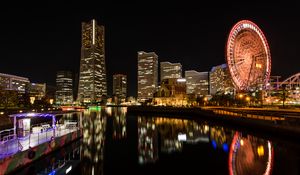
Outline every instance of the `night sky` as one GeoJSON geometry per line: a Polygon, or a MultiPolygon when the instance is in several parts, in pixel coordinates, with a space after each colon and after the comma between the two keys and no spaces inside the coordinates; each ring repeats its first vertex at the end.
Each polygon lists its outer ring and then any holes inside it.
{"type": "Polygon", "coordinates": [[[240,4],[232,3],[219,5],[217,0],[210,4],[188,4],[176,3],[162,4],[150,1],[146,3],[101,3],[93,4],[89,3],[83,4],[35,4],[38,6],[28,6],[16,5],[2,6],[0,13],[0,45],[1,59],[0,72],[28,77],[33,82],[45,82],[51,85],[55,85],[56,71],[61,70],[68,70],[78,73],[79,69],[81,41],[81,22],[90,20],[94,18],[101,24],[105,26],[106,63],[109,95],[112,90],[112,74],[117,73],[127,74],[129,83],[128,91],[130,95],[136,96],[137,82],[137,52],[142,50],[147,52],[154,51],[159,57],[159,61],[181,62],[184,70],[194,69],[198,71],[209,71],[213,66],[225,63],[225,44],[231,28],[238,20],[247,19],[253,21],[262,29],[268,41],[271,50],[272,62],[272,68],[271,75],[281,75],[283,79],[300,71],[300,59],[299,55],[300,47],[300,5],[291,3],[286,5],[277,2],[269,3],[257,3],[240,4]]]}

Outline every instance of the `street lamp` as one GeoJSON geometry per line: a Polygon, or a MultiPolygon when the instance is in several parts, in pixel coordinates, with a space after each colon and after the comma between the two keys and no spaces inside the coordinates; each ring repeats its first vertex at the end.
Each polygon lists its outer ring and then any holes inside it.
{"type": "Polygon", "coordinates": [[[243,94],[239,94],[239,98],[242,99],[243,98],[243,94]]]}
{"type": "Polygon", "coordinates": [[[250,99],[251,98],[247,96],[246,99],[248,105],[249,105],[250,99]]]}
{"type": "Polygon", "coordinates": [[[204,106],[206,106],[206,101],[207,103],[208,99],[207,97],[204,97],[203,101],[204,99],[204,106]]]}
{"type": "Polygon", "coordinates": [[[30,102],[33,106],[35,99],[35,97],[30,97],[30,102]]]}

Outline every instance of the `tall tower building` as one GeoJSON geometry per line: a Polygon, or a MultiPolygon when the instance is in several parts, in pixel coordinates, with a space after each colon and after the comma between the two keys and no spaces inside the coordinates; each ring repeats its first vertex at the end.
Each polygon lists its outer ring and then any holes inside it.
{"type": "Polygon", "coordinates": [[[193,94],[198,97],[208,95],[209,93],[209,72],[198,72],[194,70],[187,70],[189,71],[185,71],[186,85],[187,86],[186,93],[189,94],[193,94]]]}
{"type": "Polygon", "coordinates": [[[102,95],[107,95],[106,67],[105,66],[105,56],[104,37],[105,35],[104,30],[104,26],[99,26],[94,19],[87,23],[83,22],[82,25],[82,41],[81,52],[80,69],[78,89],[78,95],[77,100],[80,102],[87,103],[96,102],[101,100],[102,95]]]}
{"type": "Polygon", "coordinates": [[[160,81],[165,80],[163,79],[178,78],[182,78],[182,65],[179,63],[162,62],[160,62],[160,81]]]}
{"type": "Polygon", "coordinates": [[[126,99],[127,95],[127,76],[122,74],[117,74],[113,75],[113,94],[117,96],[118,98],[122,99],[126,99]]]}
{"type": "Polygon", "coordinates": [[[138,53],[138,92],[137,97],[139,101],[144,101],[148,99],[152,98],[157,86],[158,76],[158,56],[153,52],[149,52],[149,53],[141,51],[139,52],[138,53]]]}
{"type": "Polygon", "coordinates": [[[59,104],[71,104],[73,101],[73,84],[72,73],[68,71],[59,71],[57,72],[56,85],[56,103],[59,104]]]}

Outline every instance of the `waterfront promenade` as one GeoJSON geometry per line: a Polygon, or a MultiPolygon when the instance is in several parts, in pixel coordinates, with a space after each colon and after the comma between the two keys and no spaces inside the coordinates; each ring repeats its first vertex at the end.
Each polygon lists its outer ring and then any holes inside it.
{"type": "Polygon", "coordinates": [[[265,132],[290,139],[300,139],[300,110],[294,109],[282,109],[260,108],[238,108],[216,107],[172,107],[150,106],[132,106],[128,108],[128,113],[131,114],[145,115],[145,116],[154,114],[160,116],[175,116],[189,118],[187,119],[205,120],[224,124],[229,125],[235,128],[240,128],[254,131],[258,131],[265,132]]]}

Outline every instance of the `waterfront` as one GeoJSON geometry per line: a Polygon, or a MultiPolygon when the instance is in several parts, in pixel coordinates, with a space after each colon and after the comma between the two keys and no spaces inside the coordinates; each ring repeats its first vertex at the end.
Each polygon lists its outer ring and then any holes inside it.
{"type": "Polygon", "coordinates": [[[21,170],[18,174],[57,174],[64,173],[68,170],[69,174],[158,174],[166,173],[169,174],[192,174],[196,173],[203,174],[284,174],[294,175],[299,174],[300,154],[299,147],[299,143],[285,140],[274,135],[267,135],[263,133],[255,132],[248,133],[242,130],[238,131],[227,126],[213,123],[209,121],[197,119],[193,120],[178,116],[166,116],[154,115],[150,116],[126,114],[128,108],[96,108],[96,109],[84,111],[83,124],[83,137],[78,144],[75,143],[57,151],[26,168],[21,170]]]}

